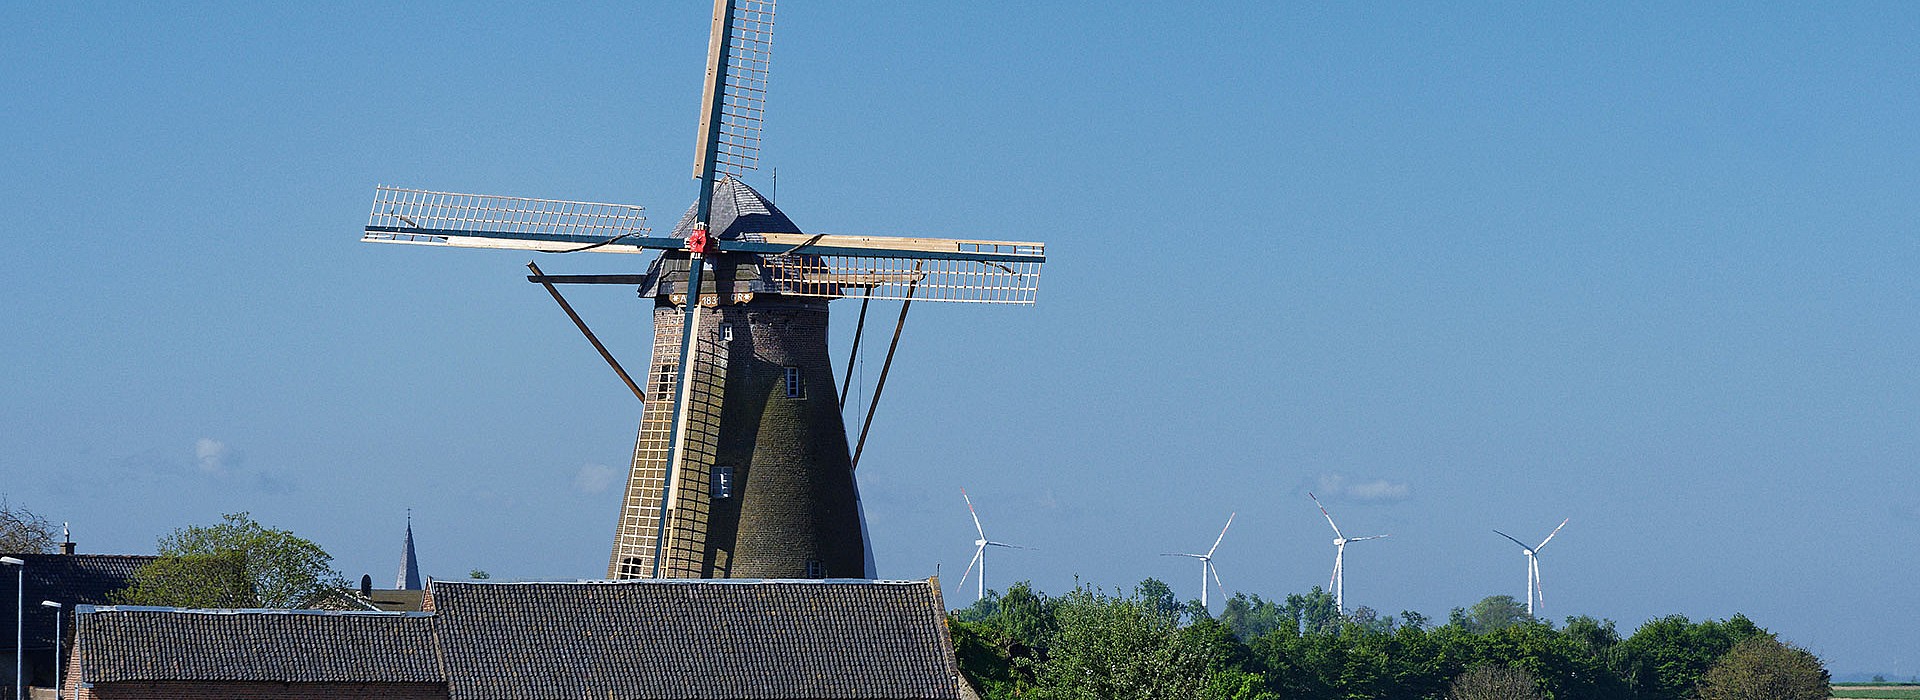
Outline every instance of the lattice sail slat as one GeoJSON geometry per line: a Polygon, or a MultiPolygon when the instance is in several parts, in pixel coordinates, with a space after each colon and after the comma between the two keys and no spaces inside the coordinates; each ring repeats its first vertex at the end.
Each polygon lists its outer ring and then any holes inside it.
{"type": "Polygon", "coordinates": [[[757,168],[769,81],[771,48],[775,9],[774,0],[736,0],[729,28],[729,49],[726,59],[726,79],[721,100],[721,119],[716,160],[716,171],[740,175],[757,168]]]}
{"type": "MultiPolygon", "coordinates": [[[[377,242],[461,245],[446,236],[415,232],[411,230],[444,230],[500,234],[511,237],[548,236],[603,240],[624,236],[645,235],[648,231],[643,207],[620,204],[469,194],[391,187],[378,185],[363,240],[377,242]]],[[[486,247],[530,247],[502,242],[486,247]]]]}
{"type": "Polygon", "coordinates": [[[865,295],[873,298],[1008,304],[1033,304],[1037,293],[1041,263],[1024,261],[1009,262],[877,256],[807,255],[805,254],[765,256],[762,263],[770,271],[771,282],[780,287],[779,293],[804,296],[835,297],[865,295]]]}

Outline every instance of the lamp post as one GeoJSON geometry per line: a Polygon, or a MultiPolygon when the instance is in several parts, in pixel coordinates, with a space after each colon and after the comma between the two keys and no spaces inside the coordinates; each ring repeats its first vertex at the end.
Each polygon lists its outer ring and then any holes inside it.
{"type": "Polygon", "coordinates": [[[0,557],[0,564],[18,567],[16,613],[16,671],[13,684],[15,689],[15,700],[22,700],[24,691],[23,666],[24,570],[25,561],[14,557],[0,557]]]}
{"type": "Polygon", "coordinates": [[[42,601],[41,605],[55,609],[56,625],[55,645],[54,652],[55,687],[54,695],[56,700],[60,700],[63,687],[61,678],[62,670],[62,660],[61,656],[63,637],[62,625],[63,621],[63,604],[53,601],[42,601]]]}

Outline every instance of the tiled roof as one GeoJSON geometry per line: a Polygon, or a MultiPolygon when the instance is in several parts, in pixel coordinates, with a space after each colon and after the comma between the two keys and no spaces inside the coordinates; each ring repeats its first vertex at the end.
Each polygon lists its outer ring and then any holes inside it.
{"type": "Polygon", "coordinates": [[[82,682],[222,680],[229,681],[442,683],[433,633],[433,616],[417,613],[252,610],[216,611],[137,607],[80,608],[74,641],[81,658],[82,682]]]}
{"type": "MultiPolygon", "coordinates": [[[[40,601],[49,600],[63,604],[68,612],[77,604],[109,604],[108,595],[129,585],[133,574],[139,567],[153,560],[154,556],[78,554],[7,554],[25,561],[25,646],[29,649],[50,649],[55,628],[55,610],[39,606],[40,601]]],[[[10,632],[0,636],[0,648],[9,654],[14,646],[15,604],[0,605],[0,629],[10,632]]],[[[0,589],[7,598],[13,598],[15,581],[19,573],[10,566],[0,566],[0,589]]]]}
{"type": "Polygon", "coordinates": [[[431,593],[452,698],[665,698],[750,700],[868,698],[943,700],[959,698],[957,671],[937,591],[927,581],[743,581],[705,580],[518,584],[433,582],[431,593]]]}

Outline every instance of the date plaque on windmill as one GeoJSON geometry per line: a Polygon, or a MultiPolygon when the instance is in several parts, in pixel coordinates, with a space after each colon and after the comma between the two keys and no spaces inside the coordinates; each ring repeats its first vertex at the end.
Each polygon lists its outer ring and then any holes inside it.
{"type": "Polygon", "coordinates": [[[608,569],[610,578],[800,578],[848,571],[874,576],[853,470],[859,450],[850,451],[840,405],[830,388],[808,400],[807,378],[831,388],[835,374],[827,354],[828,303],[846,297],[874,300],[900,300],[904,309],[914,301],[1033,304],[1046,251],[1039,242],[831,234],[806,232],[739,176],[756,168],[765,107],[775,3],[756,0],[715,0],[695,156],[698,196],[668,235],[656,235],[639,205],[496,196],[379,186],[362,237],[367,242],[563,253],[655,254],[644,275],[534,275],[528,279],[548,285],[571,282],[633,284],[652,305],[654,340],[640,425],[608,569]]]}

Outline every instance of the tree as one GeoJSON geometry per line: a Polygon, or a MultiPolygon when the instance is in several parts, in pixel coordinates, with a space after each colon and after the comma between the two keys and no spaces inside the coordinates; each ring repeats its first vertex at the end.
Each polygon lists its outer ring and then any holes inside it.
{"type": "Polygon", "coordinates": [[[1481,665],[1463,673],[1453,681],[1446,696],[1448,700],[1539,700],[1543,697],[1538,690],[1533,676],[1522,669],[1499,665],[1481,665]]]}
{"type": "Polygon", "coordinates": [[[1738,643],[1701,677],[1698,687],[1699,700],[1824,700],[1830,696],[1830,675],[1818,658],[1808,651],[1763,635],[1748,638],[1738,643]]]}
{"type": "Polygon", "coordinates": [[[334,607],[343,603],[346,582],[331,566],[331,557],[319,545],[286,531],[264,527],[243,512],[224,515],[221,524],[181,528],[159,540],[159,558],[136,571],[131,586],[115,594],[117,603],[187,607],[296,608],[334,607]]]}
{"type": "Polygon", "coordinates": [[[1233,637],[1222,624],[1205,619],[1211,628],[1187,635],[1179,625],[1179,613],[1169,610],[1171,596],[1148,582],[1142,584],[1136,597],[1119,597],[1082,587],[1055,601],[1054,611],[1058,626],[1045,660],[1038,667],[1037,697],[1049,700],[1147,700],[1207,697],[1209,689],[1233,698],[1258,688],[1258,683],[1232,682],[1214,686],[1214,674],[1227,670],[1232,651],[1222,646],[1233,637]]]}
{"type": "Polygon", "coordinates": [[[21,553],[35,554],[52,552],[54,543],[54,534],[50,523],[43,517],[23,507],[14,506],[0,496],[0,552],[15,554],[21,553]]]}
{"type": "Polygon", "coordinates": [[[470,570],[469,574],[469,578],[473,580],[490,580],[490,573],[481,569],[475,568],[470,570]]]}
{"type": "Polygon", "coordinates": [[[1483,599],[1464,611],[1456,609],[1451,620],[1454,624],[1463,624],[1468,631],[1476,633],[1492,632],[1511,625],[1532,621],[1534,618],[1526,611],[1526,606],[1508,595],[1495,595],[1483,599]]]}
{"type": "Polygon", "coordinates": [[[1618,660],[1626,681],[1639,696],[1647,700],[1681,700],[1692,697],[1700,677],[1738,643],[1757,636],[1772,636],[1743,616],[1738,614],[1723,622],[1710,620],[1698,623],[1691,622],[1684,616],[1674,615],[1647,622],[1618,645],[1622,657],[1618,660]]]}

